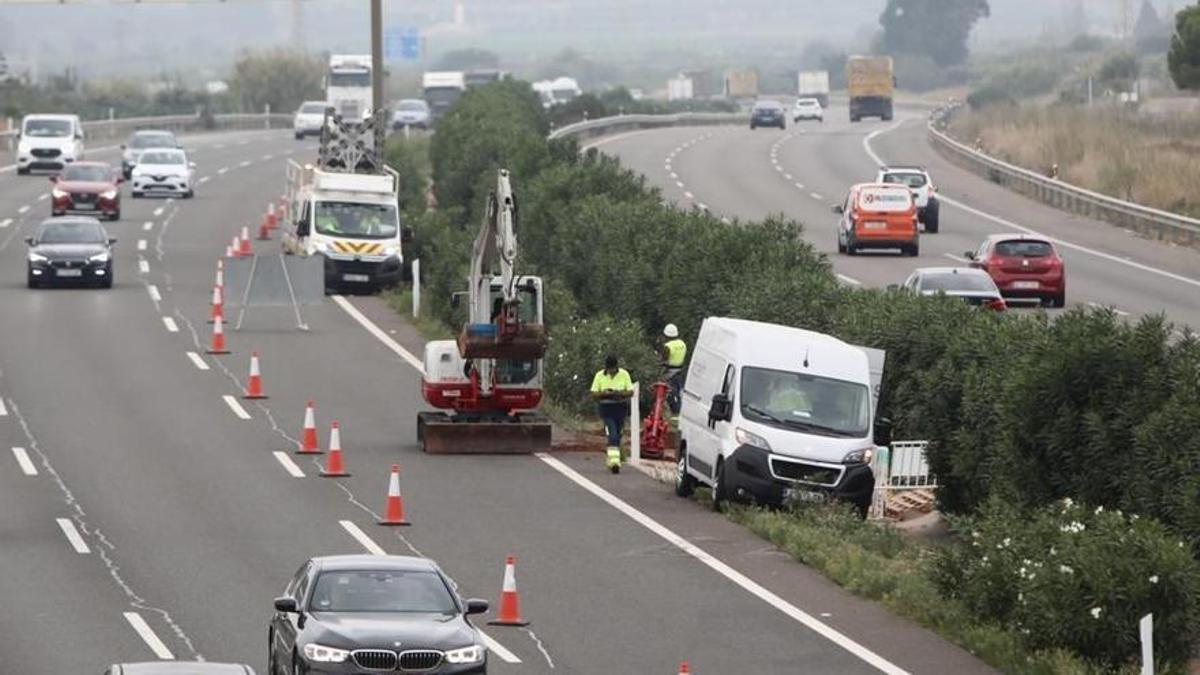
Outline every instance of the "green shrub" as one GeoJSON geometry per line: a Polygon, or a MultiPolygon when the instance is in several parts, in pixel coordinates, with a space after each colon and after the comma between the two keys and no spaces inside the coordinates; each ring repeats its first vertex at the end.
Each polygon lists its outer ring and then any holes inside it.
{"type": "Polygon", "coordinates": [[[1138,620],[1146,613],[1154,613],[1155,656],[1164,663],[1182,664],[1190,657],[1200,620],[1200,570],[1189,547],[1155,521],[1097,507],[1092,510],[1066,500],[1029,513],[993,500],[976,517],[954,520],[958,540],[936,554],[934,575],[939,587],[949,596],[963,601],[977,616],[1017,628],[1031,649],[1068,648],[1110,668],[1134,662],[1139,656],[1138,620]]]}
{"type": "Polygon", "coordinates": [[[428,138],[423,136],[413,136],[406,139],[402,134],[394,134],[388,137],[385,149],[385,162],[399,173],[399,200],[400,208],[410,214],[419,214],[425,210],[425,193],[429,178],[428,138]]]}
{"type": "Polygon", "coordinates": [[[592,415],[596,412],[589,393],[593,375],[604,366],[605,357],[610,354],[618,357],[622,367],[629,371],[634,381],[645,384],[657,378],[661,372],[658,358],[654,350],[647,342],[640,326],[629,320],[617,320],[602,315],[594,318],[581,318],[569,325],[561,325],[550,332],[548,350],[545,357],[545,380],[546,396],[560,408],[581,415],[592,415]]]}
{"type": "Polygon", "coordinates": [[[1015,105],[1015,100],[1012,94],[1008,91],[996,85],[988,84],[976,89],[969,93],[966,99],[969,106],[974,110],[979,110],[990,106],[1003,105],[1015,105]]]}

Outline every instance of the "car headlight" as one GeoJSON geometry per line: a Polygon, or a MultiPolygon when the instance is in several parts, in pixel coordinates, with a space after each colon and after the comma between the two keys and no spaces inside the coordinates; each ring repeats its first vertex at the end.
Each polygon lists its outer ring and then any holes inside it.
{"type": "Polygon", "coordinates": [[[845,464],[857,464],[868,463],[872,460],[874,453],[874,447],[865,447],[850,452],[846,454],[842,461],[845,464]]]}
{"type": "Polygon", "coordinates": [[[51,194],[53,198],[58,199],[67,197],[69,193],[56,187],[52,189],[51,194]]]}
{"type": "Polygon", "coordinates": [[[398,256],[400,253],[400,247],[396,246],[388,246],[383,249],[382,253],[385,257],[389,257],[398,256]]]}
{"type": "Polygon", "coordinates": [[[487,650],[481,645],[472,645],[470,646],[456,649],[445,652],[445,662],[452,664],[471,664],[483,662],[487,650]]]}
{"type": "Polygon", "coordinates": [[[114,189],[101,193],[101,197],[108,200],[115,199],[118,194],[118,190],[114,189]]]}
{"type": "Polygon", "coordinates": [[[309,643],[304,645],[303,649],[305,657],[311,661],[326,663],[340,663],[344,662],[349,658],[350,652],[347,650],[330,647],[314,643],[309,643]]]}
{"type": "Polygon", "coordinates": [[[748,445],[767,450],[771,449],[770,444],[763,437],[741,428],[735,428],[735,438],[738,443],[742,445],[748,445]]]}
{"type": "Polygon", "coordinates": [[[30,252],[28,255],[28,260],[31,262],[48,262],[49,258],[45,256],[35,252],[30,252]]]}
{"type": "Polygon", "coordinates": [[[99,263],[108,262],[111,256],[109,252],[105,251],[94,255],[89,257],[89,262],[94,262],[99,263]]]}

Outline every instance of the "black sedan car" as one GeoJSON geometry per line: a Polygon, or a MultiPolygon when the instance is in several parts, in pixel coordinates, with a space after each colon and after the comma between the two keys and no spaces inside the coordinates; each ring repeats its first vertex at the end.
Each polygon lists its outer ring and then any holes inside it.
{"type": "Polygon", "coordinates": [[[434,561],[418,557],[348,555],[313,558],[304,564],[289,583],[283,596],[275,600],[275,612],[269,627],[269,674],[358,673],[365,671],[392,671],[443,674],[486,673],[486,648],[467,616],[488,611],[487,601],[474,599],[462,601],[434,561]]]}
{"type": "Polygon", "coordinates": [[[781,129],[786,129],[786,114],[783,105],[777,101],[771,100],[762,100],[755,102],[751,111],[750,126],[752,130],[761,126],[777,127],[781,129]]]}
{"type": "Polygon", "coordinates": [[[249,666],[237,664],[227,664],[207,662],[188,662],[184,661],[170,662],[159,661],[154,662],[119,664],[112,665],[109,669],[105,671],[105,675],[254,675],[254,671],[249,666]]]}
{"type": "Polygon", "coordinates": [[[113,281],[112,249],[117,240],[110,237],[98,220],[91,217],[57,217],[43,221],[34,236],[24,239],[29,246],[27,258],[28,265],[27,276],[29,288],[63,282],[92,284],[111,289],[113,281]]]}

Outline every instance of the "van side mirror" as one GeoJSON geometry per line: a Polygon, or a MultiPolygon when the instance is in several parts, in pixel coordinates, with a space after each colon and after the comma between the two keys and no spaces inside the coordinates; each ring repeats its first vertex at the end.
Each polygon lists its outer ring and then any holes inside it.
{"type": "Polygon", "coordinates": [[[968,251],[967,251],[963,253],[963,257],[968,260],[975,260],[975,256],[974,252],[968,251]]]}
{"type": "Polygon", "coordinates": [[[274,607],[276,611],[286,613],[298,613],[298,608],[297,601],[293,598],[284,596],[274,599],[274,607]]]}
{"type": "Polygon", "coordinates": [[[893,424],[891,418],[881,417],[875,420],[874,429],[874,443],[879,446],[890,446],[892,442],[892,434],[893,424]]]}
{"type": "Polygon", "coordinates": [[[108,246],[112,246],[116,244],[119,240],[115,237],[109,237],[107,240],[108,246]]]}
{"type": "Polygon", "coordinates": [[[489,605],[488,601],[480,599],[473,598],[466,600],[466,609],[465,613],[468,615],[482,614],[488,611],[489,605]]]}
{"type": "Polygon", "coordinates": [[[843,205],[836,204],[831,207],[831,212],[838,214],[843,214],[845,210],[843,205]]]}
{"type": "Polygon", "coordinates": [[[35,246],[35,241],[33,237],[31,236],[26,236],[25,238],[24,236],[24,241],[27,245],[31,246],[35,246]]]}
{"type": "Polygon", "coordinates": [[[296,228],[296,233],[298,237],[305,237],[309,236],[311,228],[311,223],[310,219],[307,215],[302,217],[297,221],[296,228]]]}
{"type": "Polygon", "coordinates": [[[713,396],[708,416],[710,424],[719,421],[731,421],[732,417],[732,402],[726,393],[718,393],[713,396]]]}

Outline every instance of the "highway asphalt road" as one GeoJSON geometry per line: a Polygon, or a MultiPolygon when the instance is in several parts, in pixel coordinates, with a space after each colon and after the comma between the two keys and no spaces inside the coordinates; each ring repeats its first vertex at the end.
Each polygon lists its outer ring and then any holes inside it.
{"type": "MultiPolygon", "coordinates": [[[[988,672],[978,660],[931,634],[851,596],[747,532],[634,471],[610,477],[592,455],[568,453],[542,457],[424,457],[414,443],[415,414],[421,407],[418,372],[409,361],[422,347],[412,330],[375,298],[332,299],[304,310],[310,332],[296,331],[289,309],[254,309],[241,332],[228,332],[231,356],[206,356],[208,304],[218,255],[241,225],[256,225],[268,203],[282,192],[285,157],[313,157],[316,149],[281,132],[245,132],[189,138],[200,179],[195,200],[125,200],[123,221],[106,225],[118,239],[114,289],[27,290],[22,238],[48,213],[46,178],[0,173],[0,573],[0,651],[4,672],[97,672],[110,662],[162,658],[243,661],[264,672],[271,601],[308,556],[364,551],[428,555],[439,562],[464,595],[498,599],[505,555],[517,555],[517,580],[528,629],[489,627],[492,672],[671,673],[686,658],[698,673],[988,672]],[[323,443],[330,419],[340,420],[350,479],[317,478],[317,463],[292,456],[306,399],[315,398],[323,443]],[[376,527],[391,463],[399,461],[411,528],[376,527]],[[251,349],[260,352],[268,400],[240,400],[251,349]]],[[[765,151],[783,135],[745,137],[765,151]]],[[[686,138],[695,131],[679,130],[645,139],[686,138]]],[[[276,252],[277,242],[254,242],[260,253],[276,252]]],[[[736,139],[736,131],[717,131],[714,139],[736,139]]],[[[752,192],[745,205],[774,192],[752,192]]],[[[738,199],[734,189],[713,199],[738,199]]],[[[113,162],[114,151],[93,154],[113,162]]]]}
{"type": "Polygon", "coordinates": [[[668,200],[685,207],[701,208],[725,218],[757,219],[780,213],[805,223],[807,238],[831,259],[844,284],[878,286],[902,283],[914,267],[962,265],[964,251],[975,250],[988,234],[1032,231],[1056,238],[1066,263],[1068,305],[1109,306],[1122,315],[1133,316],[1163,312],[1175,323],[1200,328],[1200,252],[1141,238],[1129,231],[1045,206],[997,186],[946,161],[929,146],[925,136],[925,113],[916,108],[898,107],[896,122],[848,122],[845,107],[835,106],[827,111],[827,122],[790,124],[786,130],[735,128],[672,128],[631,132],[585,142],[620,158],[625,165],[646,175],[668,200]],[[940,233],[922,235],[920,257],[910,258],[887,252],[866,253],[853,257],[837,254],[833,205],[843,201],[850,184],[874,180],[876,167],[885,162],[923,165],[929,169],[943,201],[940,233]]]}

